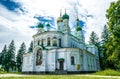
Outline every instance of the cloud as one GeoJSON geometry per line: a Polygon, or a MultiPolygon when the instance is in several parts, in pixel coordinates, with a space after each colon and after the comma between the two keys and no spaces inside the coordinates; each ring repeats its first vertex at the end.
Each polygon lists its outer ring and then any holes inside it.
{"type": "MultiPolygon", "coordinates": [[[[67,11],[70,16],[70,25],[72,25],[72,22],[75,23],[75,18],[71,17],[74,15],[75,16],[77,15],[72,11],[71,10],[72,6],[71,8],[68,3],[71,2],[75,2],[75,0],[33,0],[10,0],[13,2],[20,4],[20,6],[18,7],[14,7],[13,11],[6,8],[7,3],[6,5],[4,5],[0,4],[0,40],[0,49],[1,51],[4,45],[4,44],[8,44],[14,39],[16,43],[17,49],[22,42],[26,42],[28,48],[30,42],[32,39],[32,35],[36,33],[36,29],[33,29],[29,27],[31,26],[36,26],[39,21],[37,18],[33,18],[36,16],[48,16],[55,17],[55,19],[59,16],[60,10],[60,9],[64,9],[67,8],[67,11]]],[[[89,38],[88,38],[92,30],[93,31],[94,31],[100,36],[102,30],[104,25],[106,24],[105,12],[106,10],[109,6],[111,1],[114,1],[112,0],[100,0],[99,2],[96,0],[78,0],[79,2],[79,6],[77,6],[79,9],[79,19],[84,22],[85,27],[84,30],[86,31],[85,36],[86,38],[87,36],[86,40],[87,42],[89,38]]],[[[64,13],[64,10],[62,10],[62,13],[64,13]]],[[[72,29],[72,26],[71,27],[72,29]]]]}
{"type": "Polygon", "coordinates": [[[105,14],[106,14],[106,10],[108,9],[111,2],[115,0],[99,0],[101,1],[93,0],[70,0],[72,1],[67,1],[70,6],[68,7],[70,10],[70,15],[74,17],[71,18],[71,20],[74,24],[75,21],[74,21],[78,14],[79,19],[83,21],[84,22],[85,22],[84,30],[87,32],[85,32],[86,42],[90,41],[89,40],[89,37],[92,31],[94,31],[98,34],[99,38],[100,38],[102,30],[107,21],[105,14]],[[78,11],[76,12],[75,10],[77,9],[78,11]]]}

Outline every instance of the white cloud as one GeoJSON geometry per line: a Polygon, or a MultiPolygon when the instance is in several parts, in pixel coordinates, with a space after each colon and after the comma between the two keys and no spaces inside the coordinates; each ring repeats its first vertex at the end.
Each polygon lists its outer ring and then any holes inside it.
{"type": "MultiPolygon", "coordinates": [[[[95,0],[76,0],[77,1],[79,1],[79,5],[77,6],[78,10],[79,18],[80,19],[84,21],[85,21],[86,25],[87,26],[83,29],[87,32],[85,33],[86,41],[87,42],[89,41],[89,37],[92,31],[95,31],[98,35],[100,38],[102,30],[104,25],[106,24],[107,20],[105,14],[106,14],[106,10],[108,9],[111,2],[115,0],[99,0],[101,1],[95,0]],[[87,15],[91,15],[94,17],[87,17],[87,15]]],[[[75,0],[73,0],[72,1],[72,2],[70,1],[68,1],[72,3],[71,4],[71,5],[76,4],[75,1],[75,0]]],[[[74,9],[75,11],[74,6],[72,10],[74,11],[70,11],[73,12],[75,12],[74,9]]],[[[73,14],[71,13],[73,17],[73,15],[74,13],[73,14]]],[[[74,15],[75,17],[76,15],[76,14],[74,15]]]]}
{"type": "MultiPolygon", "coordinates": [[[[29,28],[29,26],[33,26],[37,24],[38,20],[32,17],[36,16],[34,15],[52,16],[56,18],[60,15],[59,14],[60,9],[62,9],[67,8],[69,14],[70,9],[68,8],[68,2],[74,2],[74,0],[13,0],[20,3],[21,3],[22,7],[26,12],[27,13],[23,13],[17,14],[19,13],[12,12],[6,9],[4,6],[0,5],[0,39],[0,52],[5,44],[9,44],[13,38],[17,44],[17,47],[20,46],[20,45],[23,41],[27,43],[27,47],[32,39],[32,35],[36,33],[36,31],[32,29],[29,28]]],[[[93,31],[94,31],[100,36],[102,29],[106,22],[105,13],[106,9],[108,8],[111,1],[114,1],[112,0],[99,0],[101,1],[95,0],[77,0],[79,1],[81,5],[79,9],[80,14],[86,15],[89,14],[93,15],[94,18],[87,18],[88,20],[85,19],[86,16],[82,17],[79,18],[83,20],[86,22],[86,29],[85,27],[86,32],[85,37],[87,37],[86,40],[87,42],[89,38],[88,38],[92,30],[93,31]]],[[[71,15],[70,18],[72,18],[71,15]]]]}

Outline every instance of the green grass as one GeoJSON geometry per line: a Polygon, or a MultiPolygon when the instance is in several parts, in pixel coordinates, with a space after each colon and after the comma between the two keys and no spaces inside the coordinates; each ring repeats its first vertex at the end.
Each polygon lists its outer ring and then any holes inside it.
{"type": "Polygon", "coordinates": [[[97,75],[101,75],[114,76],[120,76],[120,71],[116,71],[111,69],[107,69],[103,71],[100,71],[93,74],[97,75]]]}
{"type": "Polygon", "coordinates": [[[75,75],[77,76],[73,75],[40,75],[38,76],[32,76],[18,77],[4,77],[0,78],[1,79],[118,79],[116,78],[110,78],[96,77],[87,77],[79,76],[75,75]]]}

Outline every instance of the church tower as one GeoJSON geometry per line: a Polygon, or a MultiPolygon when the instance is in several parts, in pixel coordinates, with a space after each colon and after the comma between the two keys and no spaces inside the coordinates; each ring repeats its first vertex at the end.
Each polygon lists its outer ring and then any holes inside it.
{"type": "Polygon", "coordinates": [[[84,35],[81,27],[79,22],[79,18],[77,16],[76,22],[75,35],[78,39],[79,37],[80,42],[83,42],[84,44],[85,40],[84,35]]]}
{"type": "Polygon", "coordinates": [[[58,31],[61,31],[62,33],[63,29],[63,22],[61,10],[60,11],[60,15],[57,19],[57,21],[58,31]]]}
{"type": "Polygon", "coordinates": [[[66,8],[65,10],[65,14],[62,16],[63,22],[63,32],[66,33],[70,33],[69,20],[69,16],[66,12],[66,8]]]}
{"type": "Polygon", "coordinates": [[[44,32],[44,25],[40,22],[38,25],[38,33],[40,33],[44,32]]]}

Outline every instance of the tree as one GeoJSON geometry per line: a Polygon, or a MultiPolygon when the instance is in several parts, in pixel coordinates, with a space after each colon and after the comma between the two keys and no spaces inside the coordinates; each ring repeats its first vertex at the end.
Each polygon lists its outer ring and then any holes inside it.
{"type": "Polygon", "coordinates": [[[101,38],[102,42],[101,40],[100,51],[99,50],[100,54],[100,66],[102,70],[103,68],[103,70],[107,68],[108,67],[107,60],[107,56],[106,52],[107,48],[104,46],[107,44],[110,33],[109,35],[109,31],[106,25],[105,25],[103,29],[102,36],[101,34],[101,38]]]}
{"type": "Polygon", "coordinates": [[[2,53],[0,53],[0,64],[2,64],[2,53]]]}
{"type": "Polygon", "coordinates": [[[89,42],[89,44],[93,44],[98,47],[99,42],[98,38],[99,39],[97,35],[93,30],[90,35],[89,42]]]}
{"type": "Polygon", "coordinates": [[[119,0],[115,2],[112,2],[108,10],[107,11],[106,18],[107,16],[109,28],[114,37],[118,37],[119,39],[120,35],[120,18],[119,20],[120,16],[120,13],[119,15],[120,9],[120,0],[119,0]]]}
{"type": "Polygon", "coordinates": [[[108,20],[108,24],[111,36],[110,34],[109,39],[106,45],[107,51],[106,49],[107,59],[108,63],[110,68],[116,69],[120,69],[120,52],[119,54],[120,48],[120,12],[119,14],[120,10],[120,0],[118,0],[116,1],[111,3],[111,4],[108,10],[107,11],[107,12],[106,16],[108,20]]]}
{"type": "Polygon", "coordinates": [[[106,43],[108,40],[109,34],[109,30],[107,26],[105,25],[103,29],[102,36],[101,35],[102,41],[102,43],[106,43]]]}
{"type": "Polygon", "coordinates": [[[6,60],[7,50],[7,46],[5,45],[1,53],[0,54],[1,54],[0,58],[1,64],[4,69],[6,68],[6,64],[7,64],[5,60],[6,60]]]}
{"type": "Polygon", "coordinates": [[[15,69],[16,64],[15,59],[15,47],[14,40],[12,40],[8,47],[8,50],[5,57],[6,57],[5,60],[6,58],[5,62],[7,63],[6,66],[7,66],[6,70],[9,71],[11,68],[12,70],[15,69]]]}
{"type": "Polygon", "coordinates": [[[26,51],[26,46],[24,42],[23,42],[20,47],[18,51],[17,58],[16,57],[17,61],[17,65],[18,71],[21,71],[22,69],[23,55],[26,51]]]}
{"type": "Polygon", "coordinates": [[[28,53],[33,52],[33,41],[31,41],[30,46],[28,49],[28,53]]]}

